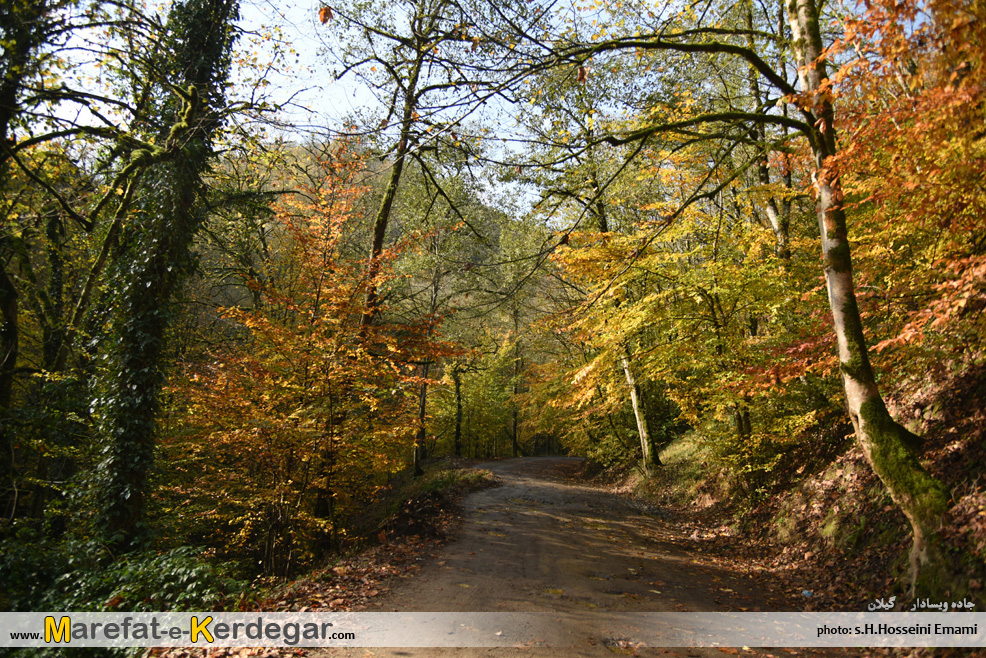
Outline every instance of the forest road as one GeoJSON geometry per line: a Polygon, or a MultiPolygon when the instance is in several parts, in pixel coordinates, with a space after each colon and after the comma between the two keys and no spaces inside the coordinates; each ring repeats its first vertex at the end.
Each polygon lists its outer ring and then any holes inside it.
{"type": "MultiPolygon", "coordinates": [[[[617,637],[607,637],[606,624],[592,622],[608,613],[706,611],[779,610],[751,576],[738,567],[688,549],[688,538],[680,535],[654,511],[635,509],[626,498],[594,488],[573,485],[571,477],[580,467],[580,459],[543,457],[513,459],[479,465],[499,475],[504,485],[471,494],[464,499],[462,521],[455,538],[426,560],[417,575],[397,582],[389,593],[378,599],[369,611],[474,612],[549,612],[555,614],[532,616],[534,642],[524,648],[364,648],[312,650],[311,656],[397,656],[404,657],[681,655],[724,657],[720,649],[630,648],[617,637]]],[[[778,657],[809,653],[782,649],[769,652],[778,657]]],[[[742,655],[765,655],[763,650],[742,655]]]]}

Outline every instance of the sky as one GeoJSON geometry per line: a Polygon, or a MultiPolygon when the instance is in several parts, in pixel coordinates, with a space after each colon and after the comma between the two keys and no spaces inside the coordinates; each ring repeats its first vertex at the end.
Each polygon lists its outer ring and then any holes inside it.
{"type": "MultiPolygon", "coordinates": [[[[282,71],[280,66],[268,73],[270,82],[268,89],[276,103],[290,103],[284,107],[285,119],[296,125],[299,133],[310,131],[324,134],[326,126],[338,128],[347,117],[378,105],[372,94],[351,77],[336,81],[332,71],[331,55],[325,45],[332,42],[332,22],[322,25],[318,19],[318,12],[322,4],[316,0],[299,0],[295,3],[281,0],[244,0],[241,10],[240,27],[250,33],[275,32],[279,34],[280,47],[287,54],[284,59],[287,69],[282,71]]],[[[245,34],[238,48],[256,48],[258,60],[263,64],[272,63],[274,48],[271,41],[260,41],[245,34]]]]}
{"type": "MultiPolygon", "coordinates": [[[[281,133],[284,137],[303,142],[308,135],[324,138],[330,130],[341,130],[347,118],[382,108],[382,104],[353,74],[336,81],[333,72],[335,58],[327,50],[335,44],[336,26],[342,24],[337,18],[322,25],[318,16],[322,3],[317,0],[299,0],[295,3],[278,0],[242,0],[240,25],[246,32],[238,46],[242,51],[255,51],[261,65],[272,62],[275,50],[272,42],[259,39],[256,35],[272,32],[278,35],[280,50],[285,53],[286,72],[272,70],[268,73],[270,84],[267,88],[274,102],[281,104],[291,99],[290,104],[284,107],[282,119],[292,125],[281,133]]],[[[515,123],[511,113],[496,102],[468,116],[467,122],[484,125],[497,124],[499,131],[515,123]]],[[[525,206],[531,206],[536,199],[528,198],[515,188],[514,195],[525,206]]],[[[495,148],[510,148],[505,144],[487,143],[495,148]]],[[[497,187],[508,185],[501,182],[497,187]]]]}
{"type": "MultiPolygon", "coordinates": [[[[357,110],[374,104],[374,98],[352,80],[335,81],[326,62],[328,58],[322,38],[331,35],[331,25],[321,25],[317,19],[320,3],[315,0],[299,0],[293,3],[282,0],[242,0],[239,26],[243,31],[235,47],[239,56],[252,55],[258,67],[248,70],[234,65],[234,75],[241,86],[240,97],[250,94],[251,79],[263,75],[269,83],[262,88],[270,103],[283,106],[281,120],[298,126],[294,130],[302,140],[308,131],[324,133],[326,126],[337,126],[357,110]],[[275,52],[280,49],[282,61],[276,61],[275,52]]],[[[77,31],[62,49],[70,64],[62,73],[69,86],[94,93],[114,94],[108,88],[110,80],[97,60],[105,45],[105,36],[100,31],[77,31]]],[[[53,109],[65,122],[99,125],[100,121],[84,106],[68,103],[53,109]]],[[[163,18],[172,0],[151,0],[146,7],[147,12],[163,18]]],[[[113,116],[112,107],[101,107],[104,116],[113,116]]]]}

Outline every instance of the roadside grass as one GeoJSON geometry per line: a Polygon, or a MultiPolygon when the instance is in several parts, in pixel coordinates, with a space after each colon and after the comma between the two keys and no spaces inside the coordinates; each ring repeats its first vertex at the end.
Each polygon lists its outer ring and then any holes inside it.
{"type": "Polygon", "coordinates": [[[449,518],[457,513],[461,498],[468,493],[490,487],[498,486],[501,482],[490,471],[463,465],[452,460],[441,459],[427,462],[423,465],[425,473],[419,477],[413,477],[409,471],[395,477],[374,506],[365,510],[362,517],[353,529],[353,535],[359,538],[355,545],[357,550],[376,543],[385,542],[395,537],[418,535],[426,537],[442,537],[445,533],[449,518]]]}
{"type": "Polygon", "coordinates": [[[663,448],[659,454],[661,465],[653,470],[649,479],[636,474],[632,477],[629,489],[631,494],[672,510],[693,509],[706,509],[728,500],[731,483],[731,478],[727,470],[719,461],[709,445],[698,432],[689,431],[674,440],[663,448]]]}

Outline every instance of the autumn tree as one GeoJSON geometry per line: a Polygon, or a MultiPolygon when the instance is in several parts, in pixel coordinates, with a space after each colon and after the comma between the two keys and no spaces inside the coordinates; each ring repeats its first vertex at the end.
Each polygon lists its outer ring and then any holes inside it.
{"type": "Polygon", "coordinates": [[[836,171],[831,168],[830,158],[838,156],[834,104],[831,94],[820,27],[819,7],[809,0],[801,0],[787,9],[799,74],[801,93],[801,110],[810,122],[808,136],[811,141],[815,165],[817,210],[830,306],[833,314],[838,351],[849,413],[864,454],[910,522],[914,541],[911,558],[912,579],[923,588],[944,584],[952,578],[941,554],[937,536],[940,519],[947,507],[947,494],[941,484],[927,473],[915,454],[920,440],[891,417],[880,394],[870,359],[856,298],[842,187],[836,171]]]}
{"type": "MultiPolygon", "coordinates": [[[[267,275],[255,278],[244,271],[242,283],[255,290],[263,302],[224,309],[223,321],[236,338],[216,346],[205,359],[186,363],[186,378],[174,389],[181,402],[181,419],[192,419],[193,432],[173,432],[165,448],[195,473],[205,461],[215,464],[195,479],[192,501],[230,528],[229,536],[216,543],[219,552],[232,558],[255,557],[268,575],[287,575],[327,550],[336,550],[350,542],[349,533],[360,524],[361,509],[385,484],[389,476],[404,469],[404,458],[418,427],[419,388],[425,379],[413,365],[439,359],[444,349],[430,331],[428,317],[399,322],[389,304],[380,310],[390,318],[386,323],[360,328],[365,296],[365,256],[354,253],[349,242],[352,229],[361,223],[362,198],[369,193],[366,159],[357,146],[336,141],[316,162],[321,174],[299,182],[295,193],[276,202],[272,229],[277,245],[267,275]],[[203,449],[205,445],[219,451],[218,461],[203,449]]],[[[413,232],[382,253],[381,283],[393,284],[398,258],[413,249],[418,235],[413,232]]],[[[167,496],[178,501],[187,496],[187,484],[177,482],[167,496]]]]}
{"type": "MultiPolygon", "coordinates": [[[[96,65],[122,73],[132,64],[123,35],[151,34],[160,27],[155,20],[129,4],[73,3],[16,3],[7,8],[4,24],[3,132],[0,196],[5,220],[0,238],[3,261],[4,356],[0,387],[4,396],[9,396],[20,374],[20,403],[14,411],[10,397],[2,400],[4,437],[14,428],[22,429],[17,473],[4,469],[4,488],[21,489],[20,502],[36,518],[44,508],[50,479],[45,471],[48,458],[34,454],[35,428],[49,425],[43,418],[71,396],[71,411],[87,408],[81,379],[48,376],[63,371],[71,353],[80,353],[78,335],[84,332],[90,306],[110,256],[110,249],[140,176],[155,160],[156,149],[135,134],[147,105],[147,97],[127,98],[119,87],[87,85],[85,67],[71,67],[70,58],[87,57],[96,65]],[[39,353],[23,352],[18,345],[37,328],[43,348],[39,353]],[[39,469],[30,486],[15,480],[29,477],[35,463],[39,469]],[[127,161],[130,153],[142,149],[150,156],[127,161]],[[103,248],[91,253],[88,247],[103,237],[103,248]]],[[[10,445],[3,446],[4,464],[14,455],[10,445]]],[[[17,518],[22,510],[10,508],[7,519],[17,518]]]]}
{"type": "MultiPolygon", "coordinates": [[[[983,160],[982,129],[983,116],[982,47],[984,36],[980,8],[968,3],[905,3],[893,6],[880,2],[847,20],[845,41],[833,48],[847,60],[830,78],[838,96],[837,115],[845,124],[845,146],[827,163],[832,177],[844,182],[847,204],[851,202],[866,288],[861,302],[867,321],[878,329],[877,360],[911,380],[903,391],[914,391],[914,381],[927,382],[928,372],[968,371],[970,361],[963,355],[977,353],[982,334],[983,197],[978,179],[983,160]]],[[[927,533],[922,546],[917,529],[912,569],[945,558],[935,536],[945,510],[964,505],[908,468],[895,468],[891,456],[896,444],[875,443],[864,447],[873,460],[881,462],[903,492],[894,499],[912,498],[908,519],[927,533]]],[[[870,397],[864,410],[880,423],[879,401],[870,397]]],[[[947,583],[947,569],[936,575],[933,568],[926,579],[931,584],[937,576],[947,583]]],[[[904,440],[915,440],[909,433],[889,427],[904,440]]]]}
{"type": "Polygon", "coordinates": [[[848,193],[858,208],[862,258],[871,286],[865,301],[886,310],[878,312],[881,340],[876,349],[898,369],[909,373],[930,358],[947,360],[953,339],[970,348],[975,341],[983,291],[975,281],[980,266],[983,236],[980,207],[984,200],[975,181],[983,157],[975,128],[980,119],[978,46],[984,38],[971,7],[913,3],[892,7],[879,3],[847,23],[847,37],[840,49],[854,55],[833,76],[841,89],[842,115],[852,138],[836,159],[836,167],[847,181],[848,193]],[[917,18],[925,12],[934,19],[923,23],[917,18]],[[890,20],[898,14],[906,20],[890,20]]]}
{"type": "MultiPolygon", "coordinates": [[[[614,145],[642,143],[670,134],[727,144],[727,154],[763,135],[767,143],[757,143],[745,161],[734,162],[734,172],[685,196],[680,209],[718,193],[743,171],[761,164],[765,152],[801,140],[810,150],[825,277],[846,403],[858,440],[871,465],[910,522],[914,538],[912,578],[917,582],[919,567],[928,583],[947,571],[935,548],[938,522],[946,507],[946,496],[939,482],[929,475],[916,457],[916,438],[891,417],[879,393],[856,296],[842,184],[833,165],[839,150],[834,99],[822,31],[822,6],[809,0],[801,0],[779,8],[777,14],[764,8],[763,22],[749,20],[744,5],[710,5],[703,13],[644,10],[633,7],[589,7],[599,27],[586,38],[583,31],[564,25],[558,29],[546,20],[542,32],[517,36],[524,45],[514,49],[517,57],[542,62],[549,59],[558,66],[590,72],[592,61],[617,52],[640,57],[657,53],[687,61],[735,61],[733,70],[750,71],[757,83],[746,85],[750,94],[726,96],[683,117],[641,113],[632,124],[614,128],[599,140],[614,145]],[[798,83],[788,81],[786,60],[797,66],[798,83]],[[620,20],[599,21],[604,13],[620,20]],[[790,61],[781,55],[790,43],[790,61]]],[[[628,257],[632,263],[643,252],[635,252],[628,257]]],[[[580,83],[581,72],[572,83],[580,83]]]]}
{"type": "MultiPolygon", "coordinates": [[[[85,43],[84,35],[107,25],[109,21],[102,13],[98,2],[84,5],[88,11],[81,13],[77,2],[16,2],[5,4],[0,12],[0,41],[3,51],[0,60],[0,197],[4,219],[0,232],[0,417],[0,480],[7,519],[16,516],[16,500],[6,497],[16,489],[11,431],[13,393],[17,377],[23,330],[20,323],[25,291],[18,281],[38,241],[22,217],[31,217],[35,208],[25,204],[29,184],[53,193],[54,187],[46,182],[47,177],[35,164],[48,162],[50,157],[60,162],[51,167],[52,172],[64,171],[64,152],[58,144],[46,151],[45,145],[79,134],[113,138],[120,135],[117,131],[101,126],[84,126],[69,119],[53,117],[50,109],[60,104],[82,106],[102,99],[98,94],[67,86],[59,71],[66,66],[64,54],[72,38],[85,43]],[[44,152],[36,162],[27,154],[38,147],[44,152]]],[[[85,213],[65,212],[63,195],[49,194],[45,220],[47,233],[66,231],[60,224],[65,220],[91,231],[93,218],[85,213]]],[[[52,316],[59,310],[48,305],[44,317],[50,330],[60,319],[52,316]]],[[[44,341],[50,350],[57,331],[44,341]]],[[[49,253],[57,259],[60,252],[49,244],[49,253]]],[[[75,44],[80,51],[87,50],[83,45],[75,44]]],[[[58,186],[63,188],[67,179],[62,179],[58,186]]]]}
{"type": "MultiPolygon", "coordinates": [[[[601,65],[612,70],[612,75],[589,77],[585,66],[553,70],[529,80],[531,101],[534,111],[527,111],[527,129],[541,142],[522,156],[528,162],[517,167],[522,176],[526,168],[534,174],[526,176],[542,190],[538,206],[541,213],[562,215],[566,217],[565,237],[571,231],[594,231],[601,235],[627,228],[628,220],[625,206],[612,191],[613,180],[619,173],[622,154],[599,142],[599,133],[611,119],[608,107],[617,99],[625,99],[628,88],[638,89],[648,76],[647,67],[638,63],[628,66],[614,59],[601,65]]],[[[614,357],[626,379],[645,472],[660,461],[652,442],[642,385],[634,371],[637,366],[630,361],[635,350],[635,337],[627,336],[621,353],[614,357]]]]}

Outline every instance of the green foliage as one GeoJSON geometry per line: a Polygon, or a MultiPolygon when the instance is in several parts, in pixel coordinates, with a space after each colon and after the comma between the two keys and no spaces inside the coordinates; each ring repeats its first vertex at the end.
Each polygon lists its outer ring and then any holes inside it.
{"type": "MultiPolygon", "coordinates": [[[[514,385],[514,365],[515,357],[513,341],[505,341],[486,354],[473,360],[460,374],[462,414],[461,456],[480,458],[488,458],[510,456],[514,404],[512,400],[514,385]]],[[[454,454],[453,443],[457,413],[454,384],[450,375],[446,374],[442,387],[435,392],[432,426],[434,435],[442,437],[437,441],[437,448],[443,454],[454,454]]]]}
{"type": "Polygon", "coordinates": [[[203,560],[199,549],[187,546],[161,552],[155,551],[132,553],[113,559],[100,544],[78,539],[52,541],[29,528],[23,528],[3,539],[0,575],[5,584],[4,598],[1,602],[5,610],[20,611],[63,610],[80,611],[178,611],[226,608],[244,590],[245,583],[230,578],[224,570],[203,560]]]}
{"type": "Polygon", "coordinates": [[[407,486],[398,487],[394,493],[400,498],[390,509],[390,514],[398,514],[410,501],[438,493],[443,497],[451,499],[469,492],[494,486],[500,482],[491,471],[475,468],[464,468],[446,467],[439,461],[438,463],[425,469],[425,474],[418,478],[413,478],[407,486]]]}
{"type": "Polygon", "coordinates": [[[19,523],[7,528],[4,538],[0,542],[0,578],[5,583],[0,595],[0,608],[9,611],[22,611],[41,610],[41,597],[50,590],[58,577],[66,572],[69,567],[64,545],[54,542],[46,542],[42,534],[25,524],[19,523]]]}
{"type": "Polygon", "coordinates": [[[73,556],[68,559],[69,570],[58,577],[42,604],[49,610],[142,611],[178,611],[224,609],[244,589],[245,583],[228,578],[222,570],[202,560],[199,549],[186,546],[162,552],[145,552],[128,554],[106,565],[85,556],[73,556]]]}
{"type": "Polygon", "coordinates": [[[635,442],[635,438],[630,434],[633,430],[633,419],[628,414],[622,421],[625,431],[621,433],[613,432],[603,432],[600,436],[586,437],[580,442],[577,437],[569,435],[566,440],[570,446],[580,454],[584,454],[587,459],[605,469],[627,470],[640,460],[639,444],[635,442]]]}
{"type": "Polygon", "coordinates": [[[697,431],[687,431],[667,445],[660,453],[661,468],[655,470],[650,480],[641,480],[638,486],[638,493],[654,499],[665,505],[681,507],[693,507],[705,508],[718,503],[740,501],[732,493],[737,488],[733,481],[734,477],[730,469],[721,462],[714,451],[714,446],[697,431]]]}

